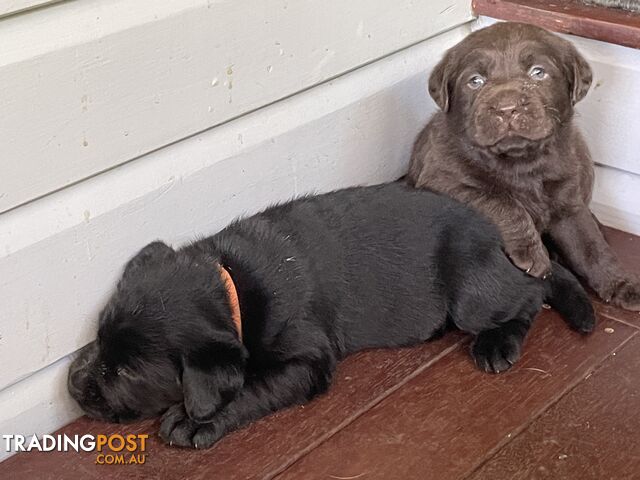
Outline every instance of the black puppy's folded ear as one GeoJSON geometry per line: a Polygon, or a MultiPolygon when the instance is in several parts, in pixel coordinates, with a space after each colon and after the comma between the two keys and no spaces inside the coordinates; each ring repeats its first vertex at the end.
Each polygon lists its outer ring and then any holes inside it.
{"type": "Polygon", "coordinates": [[[183,357],[183,366],[182,381],[185,409],[189,417],[197,423],[205,423],[212,420],[217,411],[233,399],[244,384],[244,372],[247,354],[245,349],[240,345],[213,342],[184,356],[183,357]]]}
{"type": "Polygon", "coordinates": [[[432,72],[429,79],[428,89],[430,95],[442,111],[446,113],[449,109],[450,99],[450,88],[449,84],[450,76],[450,66],[451,60],[450,55],[447,54],[436,66],[432,72]]]}
{"type": "Polygon", "coordinates": [[[571,70],[570,74],[571,96],[572,105],[574,105],[584,98],[588,92],[592,83],[593,76],[591,68],[582,55],[571,45],[571,61],[570,59],[571,70]]]}
{"type": "Polygon", "coordinates": [[[165,260],[175,256],[175,252],[171,247],[160,241],[154,241],[143,248],[126,264],[123,275],[123,280],[129,278],[141,269],[154,263],[161,263],[165,260]]]}

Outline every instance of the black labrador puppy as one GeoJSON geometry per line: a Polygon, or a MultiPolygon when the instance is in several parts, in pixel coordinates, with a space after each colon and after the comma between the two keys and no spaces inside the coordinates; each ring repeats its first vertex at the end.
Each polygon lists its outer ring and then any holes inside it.
{"type": "Polygon", "coordinates": [[[407,346],[424,342],[451,325],[476,336],[471,352],[479,368],[497,373],[508,368],[519,358],[525,335],[545,300],[562,313],[571,327],[585,333],[592,330],[596,319],[586,293],[569,271],[554,263],[552,276],[544,280],[525,275],[506,258],[497,229],[468,207],[438,194],[412,189],[399,183],[379,186],[354,188],[293,201],[233,223],[220,232],[176,251],[160,241],[147,245],[127,264],[116,292],[101,313],[97,340],[83,350],[70,367],[68,386],[72,395],[90,416],[117,422],[163,414],[160,435],[167,441],[179,446],[208,447],[227,433],[280,408],[306,402],[329,387],[337,361],[349,353],[366,348],[407,346]]]}

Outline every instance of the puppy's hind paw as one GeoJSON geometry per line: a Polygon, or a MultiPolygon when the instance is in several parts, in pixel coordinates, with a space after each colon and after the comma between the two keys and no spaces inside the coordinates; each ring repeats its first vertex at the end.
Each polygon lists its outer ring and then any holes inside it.
{"type": "Polygon", "coordinates": [[[159,434],[162,439],[171,446],[189,447],[199,449],[205,449],[210,447],[224,435],[224,431],[221,422],[212,421],[212,422],[201,424],[195,422],[188,417],[183,404],[176,404],[167,410],[162,418],[159,434]]]}
{"type": "Polygon", "coordinates": [[[631,280],[626,279],[621,281],[616,287],[610,300],[611,304],[627,310],[640,312],[640,282],[636,279],[631,280]]]}
{"type": "Polygon", "coordinates": [[[489,373],[499,373],[508,370],[521,357],[522,337],[505,332],[500,328],[495,329],[489,330],[481,332],[474,341],[471,347],[471,353],[478,368],[489,373]]]}

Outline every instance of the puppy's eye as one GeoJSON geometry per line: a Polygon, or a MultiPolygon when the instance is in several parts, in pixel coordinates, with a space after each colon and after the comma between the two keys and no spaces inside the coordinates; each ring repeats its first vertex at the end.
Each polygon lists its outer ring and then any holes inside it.
{"type": "Polygon", "coordinates": [[[485,85],[486,81],[486,79],[480,75],[473,75],[469,80],[467,84],[470,88],[475,90],[480,88],[485,85]]]}
{"type": "Polygon", "coordinates": [[[542,80],[548,77],[548,75],[542,66],[534,66],[530,68],[529,72],[529,76],[534,79],[538,80],[542,80]]]}

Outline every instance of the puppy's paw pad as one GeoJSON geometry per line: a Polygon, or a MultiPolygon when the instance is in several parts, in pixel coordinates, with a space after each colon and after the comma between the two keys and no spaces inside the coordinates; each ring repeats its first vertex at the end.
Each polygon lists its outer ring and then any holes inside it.
{"type": "Polygon", "coordinates": [[[482,332],[476,338],[471,348],[471,353],[478,368],[489,373],[499,373],[508,370],[521,357],[521,343],[518,338],[500,331],[500,329],[496,329],[482,332]]]}

